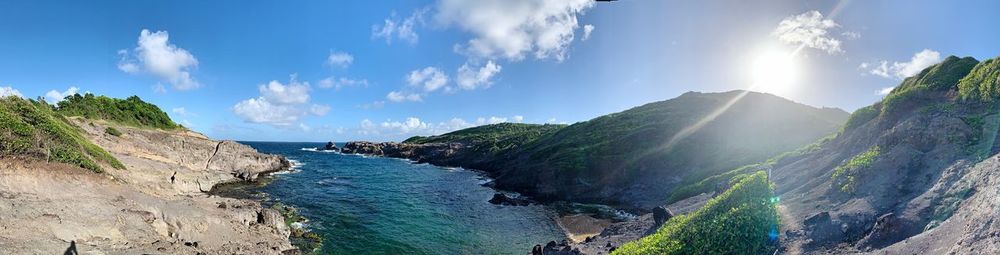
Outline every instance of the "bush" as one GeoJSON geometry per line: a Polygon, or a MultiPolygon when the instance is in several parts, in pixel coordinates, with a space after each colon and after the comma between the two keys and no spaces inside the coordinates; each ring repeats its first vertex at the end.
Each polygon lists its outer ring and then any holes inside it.
{"type": "Polygon", "coordinates": [[[54,112],[51,106],[41,101],[27,100],[16,97],[0,98],[0,153],[7,155],[21,155],[74,165],[97,172],[104,171],[98,162],[104,162],[117,169],[125,169],[123,165],[106,151],[90,142],[81,134],[81,130],[71,124],[62,116],[54,112]]]}
{"type": "Polygon", "coordinates": [[[858,176],[861,170],[866,169],[876,160],[881,153],[880,147],[876,145],[861,153],[853,157],[848,161],[837,167],[831,177],[833,180],[835,185],[837,185],[842,192],[852,193],[856,188],[859,177],[858,176]]]}
{"type": "Polygon", "coordinates": [[[970,74],[961,79],[958,84],[960,96],[965,100],[977,100],[985,102],[993,102],[1000,97],[1000,61],[996,58],[984,61],[977,65],[972,70],[970,74]]]}
{"type": "Polygon", "coordinates": [[[772,185],[768,180],[765,172],[759,171],[752,174],[744,176],[727,191],[706,203],[702,208],[689,214],[672,218],[653,234],[632,242],[627,243],[615,250],[612,254],[769,254],[775,250],[778,233],[779,222],[772,185]]]}
{"type": "Polygon", "coordinates": [[[125,99],[119,99],[102,96],[96,96],[88,93],[82,96],[78,94],[66,97],[64,101],[58,102],[58,112],[66,116],[81,116],[90,119],[100,119],[137,127],[149,127],[163,129],[174,129],[179,126],[171,120],[168,115],[155,105],[142,101],[138,96],[132,96],[125,99]]]}
{"type": "Polygon", "coordinates": [[[112,127],[108,127],[105,129],[105,133],[114,136],[119,137],[123,134],[120,131],[112,127]]]}
{"type": "Polygon", "coordinates": [[[851,130],[864,124],[870,121],[879,115],[880,111],[877,107],[880,104],[875,104],[858,109],[850,115],[844,126],[843,131],[851,130]]]}

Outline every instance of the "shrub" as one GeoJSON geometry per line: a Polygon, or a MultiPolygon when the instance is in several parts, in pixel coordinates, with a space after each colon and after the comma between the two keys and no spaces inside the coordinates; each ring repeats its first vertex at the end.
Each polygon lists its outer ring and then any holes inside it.
{"type": "Polygon", "coordinates": [[[774,251],[777,238],[779,221],[772,186],[763,170],[743,177],[724,193],[710,200],[700,209],[687,215],[678,216],[671,219],[658,229],[656,233],[628,243],[615,250],[612,254],[769,254],[774,251]]]}
{"type": "Polygon", "coordinates": [[[870,121],[879,115],[878,104],[875,104],[858,109],[852,113],[844,125],[844,131],[851,130],[864,124],[870,121]]]}
{"type": "Polygon", "coordinates": [[[861,153],[853,157],[848,161],[837,167],[831,177],[834,181],[834,184],[838,186],[841,191],[851,193],[856,189],[859,174],[861,170],[866,169],[876,160],[881,153],[880,147],[876,145],[861,153]]]}
{"type": "Polygon", "coordinates": [[[1000,98],[1000,61],[995,58],[981,62],[973,68],[970,74],[961,79],[958,84],[960,96],[965,100],[977,100],[985,102],[992,102],[1000,98]]]}
{"type": "Polygon", "coordinates": [[[54,112],[51,106],[41,101],[27,100],[16,97],[0,98],[0,144],[0,153],[7,155],[22,155],[74,165],[97,172],[104,171],[98,162],[104,162],[117,169],[124,169],[124,165],[104,150],[90,142],[81,134],[81,130],[71,124],[62,116],[54,112]]]}
{"type": "Polygon", "coordinates": [[[78,94],[66,97],[64,101],[58,102],[58,112],[66,116],[81,116],[90,119],[101,119],[132,126],[141,127],[149,127],[163,129],[173,129],[179,126],[171,120],[168,115],[155,105],[142,101],[138,96],[132,96],[125,99],[119,99],[102,96],[96,96],[88,93],[82,96],[78,94]]]}
{"type": "Polygon", "coordinates": [[[105,129],[105,133],[110,135],[118,137],[122,135],[122,133],[118,130],[112,127],[108,127],[105,129]]]}

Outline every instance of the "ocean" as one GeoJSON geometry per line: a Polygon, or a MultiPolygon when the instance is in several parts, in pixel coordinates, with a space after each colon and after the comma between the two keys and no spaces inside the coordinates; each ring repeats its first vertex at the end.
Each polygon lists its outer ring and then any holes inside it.
{"type": "Polygon", "coordinates": [[[320,254],[526,254],[533,245],[566,238],[554,220],[555,212],[544,206],[500,206],[487,202],[496,191],[481,185],[490,180],[475,171],[458,168],[445,168],[398,159],[341,154],[314,150],[309,148],[322,147],[325,143],[243,142],[265,153],[282,154],[295,163],[291,171],[275,174],[268,185],[250,188],[261,193],[264,204],[281,203],[295,207],[308,219],[307,228],[320,234],[324,239],[320,254]]]}

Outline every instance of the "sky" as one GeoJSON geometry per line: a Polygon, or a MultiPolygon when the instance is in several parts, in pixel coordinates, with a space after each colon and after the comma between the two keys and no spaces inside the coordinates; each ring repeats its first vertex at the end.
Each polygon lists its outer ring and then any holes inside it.
{"type": "Polygon", "coordinates": [[[501,0],[343,1],[42,1],[0,1],[0,93],[58,102],[64,95],[87,92],[121,98],[136,95],[159,106],[178,123],[214,138],[253,141],[398,141],[414,135],[432,135],[468,127],[499,122],[572,123],[678,96],[688,91],[714,92],[747,89],[771,93],[816,107],[835,107],[850,111],[874,103],[904,78],[951,55],[988,59],[1000,56],[999,1],[662,1],[622,0],[614,2],[501,0]]]}

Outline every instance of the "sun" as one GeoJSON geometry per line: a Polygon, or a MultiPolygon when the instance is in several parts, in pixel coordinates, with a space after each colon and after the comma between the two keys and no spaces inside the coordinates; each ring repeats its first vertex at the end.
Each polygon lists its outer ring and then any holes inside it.
{"type": "Polygon", "coordinates": [[[780,51],[769,50],[763,52],[756,57],[750,69],[752,82],[751,86],[751,90],[770,93],[778,95],[787,95],[798,80],[800,71],[798,63],[796,63],[794,55],[780,51]]]}

